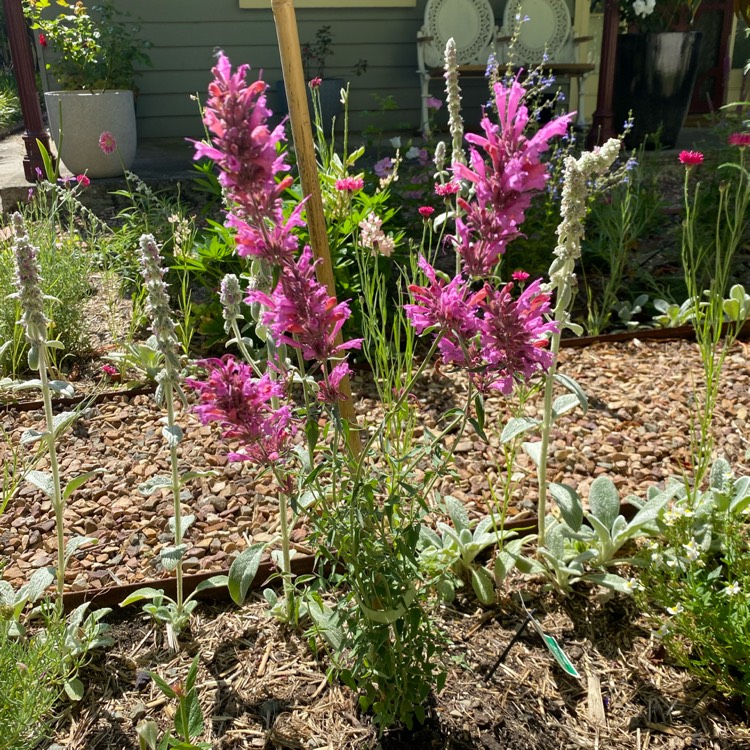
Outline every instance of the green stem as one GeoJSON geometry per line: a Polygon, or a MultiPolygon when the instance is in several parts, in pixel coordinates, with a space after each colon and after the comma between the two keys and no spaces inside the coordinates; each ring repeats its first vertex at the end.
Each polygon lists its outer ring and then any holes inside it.
{"type": "Polygon", "coordinates": [[[52,501],[55,517],[57,541],[57,594],[61,606],[64,589],[65,556],[64,549],[64,502],[62,496],[60,473],[56,450],[56,444],[54,430],[54,418],[51,391],[49,385],[47,369],[47,347],[45,342],[39,346],[39,376],[44,407],[45,417],[47,427],[46,436],[53,488],[53,494],[52,501]]]}
{"type": "MultiPolygon", "coordinates": [[[[170,457],[173,504],[175,545],[179,546],[182,542],[182,526],[180,493],[181,487],[178,465],[177,444],[172,438],[170,444],[170,457]]],[[[174,405],[174,389],[170,378],[168,378],[165,387],[165,394],[167,414],[167,422],[170,429],[176,425],[174,405]]],[[[178,618],[182,613],[183,603],[183,573],[182,558],[179,559],[176,571],[176,601],[178,618]]]]}
{"type": "Polygon", "coordinates": [[[290,530],[287,516],[288,512],[287,496],[283,489],[284,485],[284,479],[280,474],[276,466],[272,468],[281,489],[279,497],[279,513],[281,540],[282,556],[282,575],[283,593],[285,604],[285,618],[286,622],[290,622],[294,611],[294,591],[291,582],[290,530]]]}

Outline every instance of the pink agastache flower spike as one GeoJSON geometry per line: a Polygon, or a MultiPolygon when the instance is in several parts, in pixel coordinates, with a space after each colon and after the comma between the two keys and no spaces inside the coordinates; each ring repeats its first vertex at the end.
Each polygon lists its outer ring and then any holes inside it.
{"type": "Polygon", "coordinates": [[[513,284],[509,283],[499,290],[493,290],[487,284],[481,331],[482,356],[489,370],[483,375],[491,387],[507,395],[512,392],[514,381],[522,377],[528,380],[536,371],[546,371],[552,364],[553,354],[545,348],[548,342],[547,334],[558,331],[556,322],[545,322],[545,315],[550,309],[550,296],[540,291],[541,281],[537,279],[525,289],[517,299],[513,299],[511,292],[513,284]]]}
{"type": "Polygon", "coordinates": [[[251,367],[227,354],[221,359],[207,359],[198,363],[207,370],[208,378],[203,382],[188,378],[184,383],[199,394],[199,404],[193,408],[203,425],[218,421],[225,439],[239,441],[238,449],[228,454],[228,461],[248,461],[266,466],[284,460],[289,451],[291,439],[297,430],[290,406],[272,407],[272,399],[286,397],[283,382],[272,380],[268,372],[260,378],[254,377],[251,367]]]}
{"type": "Polygon", "coordinates": [[[318,261],[314,261],[311,249],[306,246],[297,262],[283,267],[279,282],[271,295],[255,290],[245,299],[248,304],[258,302],[266,308],[262,321],[272,332],[278,344],[284,343],[301,350],[304,358],[321,362],[333,357],[341,356],[346,349],[361,347],[361,339],[350,340],[337,346],[334,340],[351,313],[346,302],[337,303],[335,298],[329,296],[325,287],[316,280],[315,267],[318,261]]]}
{"type": "Polygon", "coordinates": [[[216,65],[212,70],[215,79],[209,84],[209,96],[204,113],[204,123],[212,135],[212,143],[195,141],[195,160],[205,157],[215,161],[220,169],[219,180],[231,200],[237,204],[232,213],[253,223],[280,210],[279,202],[281,194],[293,181],[289,175],[277,183],[276,174],[290,170],[284,156],[277,153],[277,144],[285,138],[283,123],[271,130],[267,124],[272,111],[266,106],[267,83],[259,79],[247,85],[248,65],[240,65],[233,74],[230,60],[220,51],[216,65]]]}
{"type": "Polygon", "coordinates": [[[347,362],[344,361],[337,364],[321,383],[317,398],[324,403],[331,404],[347,400],[346,396],[341,390],[340,386],[343,379],[351,374],[351,370],[347,362]]]}
{"type": "Polygon", "coordinates": [[[534,191],[543,189],[547,178],[546,166],[540,161],[541,154],[548,150],[551,138],[565,134],[574,113],[557,117],[542,127],[529,139],[524,134],[529,119],[527,107],[523,103],[525,89],[515,80],[508,89],[500,83],[495,84],[494,91],[499,120],[499,124],[492,123],[486,115],[480,123],[485,135],[467,134],[465,139],[471,144],[469,165],[458,163],[453,165],[454,179],[462,179],[474,184],[475,196],[471,203],[460,197],[456,201],[466,216],[457,220],[454,241],[463,261],[466,272],[474,276],[489,276],[506,248],[507,243],[518,235],[534,191]]]}

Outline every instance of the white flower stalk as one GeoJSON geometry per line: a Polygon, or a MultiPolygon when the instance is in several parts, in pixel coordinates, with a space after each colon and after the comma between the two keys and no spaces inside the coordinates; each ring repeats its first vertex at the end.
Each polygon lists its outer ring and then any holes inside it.
{"type": "Polygon", "coordinates": [[[446,145],[444,141],[441,141],[436,145],[433,159],[436,170],[436,179],[445,172],[446,157],[446,145]]]}
{"type": "Polygon", "coordinates": [[[619,153],[621,145],[618,139],[610,139],[602,147],[590,152],[585,152],[577,159],[568,156],[565,161],[561,208],[562,220],[557,229],[558,242],[554,252],[555,257],[550,267],[550,287],[556,294],[554,318],[558,325],[558,331],[551,336],[550,349],[553,355],[553,363],[545,377],[544,409],[541,433],[540,460],[537,468],[539,489],[538,510],[539,528],[538,541],[540,548],[545,545],[547,492],[547,460],[551,427],[554,383],[561,333],[565,327],[572,327],[569,316],[569,309],[574,297],[575,282],[574,265],[581,254],[581,241],[584,235],[584,222],[590,182],[596,177],[607,173],[619,153]]]}
{"type": "Polygon", "coordinates": [[[464,124],[461,114],[461,96],[459,83],[457,55],[455,40],[451,37],[446,44],[445,53],[445,66],[446,96],[447,108],[449,116],[449,127],[452,138],[452,163],[466,164],[466,158],[463,148],[464,124]]]}
{"type": "Polygon", "coordinates": [[[165,272],[159,248],[153,236],[145,233],[140,239],[139,250],[141,269],[147,292],[147,310],[152,323],[152,331],[155,337],[158,349],[164,358],[164,371],[159,381],[162,386],[168,381],[176,385],[181,367],[177,351],[178,343],[175,324],[172,317],[166,285],[163,280],[165,272]]]}
{"type": "Polygon", "coordinates": [[[224,321],[224,329],[227,334],[232,333],[234,327],[238,321],[243,319],[240,310],[240,306],[243,298],[238,278],[233,274],[226,274],[222,280],[220,287],[220,301],[222,305],[222,313],[224,321]]]}
{"type": "Polygon", "coordinates": [[[19,300],[22,310],[21,324],[24,328],[30,345],[29,362],[31,368],[39,372],[39,384],[44,405],[46,428],[40,439],[46,441],[51,473],[33,472],[32,483],[43,490],[51,500],[55,518],[57,542],[57,593],[61,607],[64,585],[65,554],[64,549],[64,502],[57,456],[51,390],[47,371],[48,347],[46,334],[48,322],[43,310],[44,297],[41,287],[41,277],[37,248],[32,245],[20,213],[15,213],[12,218],[15,235],[14,249],[15,269],[15,281],[18,291],[11,296],[19,300]]]}

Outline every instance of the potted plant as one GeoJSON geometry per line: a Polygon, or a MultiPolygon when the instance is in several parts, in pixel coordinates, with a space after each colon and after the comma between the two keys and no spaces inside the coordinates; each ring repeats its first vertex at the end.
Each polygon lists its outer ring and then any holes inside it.
{"type": "Polygon", "coordinates": [[[151,45],[138,36],[140,28],[115,9],[110,2],[92,6],[90,10],[80,1],[54,0],[62,11],[49,13],[50,0],[24,0],[24,12],[32,28],[36,31],[47,69],[56,81],[60,89],[44,93],[51,133],[62,163],[75,174],[86,173],[90,177],[110,177],[118,175],[131,166],[135,156],[137,139],[134,100],[136,65],[150,65],[150,60],[145,50],[151,45]],[[106,147],[99,147],[102,133],[110,134],[106,147]]]}
{"type": "Polygon", "coordinates": [[[614,112],[616,125],[621,128],[632,112],[632,126],[626,136],[626,145],[630,148],[636,147],[657,133],[659,145],[671,147],[675,145],[689,108],[698,70],[700,45],[702,33],[692,29],[701,0],[620,0],[619,4],[622,33],[618,36],[615,69],[614,92],[614,112]]]}
{"type": "MultiPolygon", "coordinates": [[[[301,45],[301,53],[304,75],[309,87],[316,89],[320,98],[321,110],[321,115],[324,122],[329,122],[334,117],[339,115],[342,108],[340,91],[346,86],[346,80],[341,77],[326,77],[326,66],[328,59],[334,55],[334,43],[330,25],[323,25],[317,29],[314,42],[306,42],[301,45]]],[[[279,105],[278,110],[282,115],[288,112],[284,83],[280,81],[277,85],[279,96],[279,105]]],[[[366,59],[360,58],[352,69],[354,75],[359,76],[366,72],[368,64],[366,59]]],[[[308,91],[308,102],[312,110],[311,96],[308,91]]]]}

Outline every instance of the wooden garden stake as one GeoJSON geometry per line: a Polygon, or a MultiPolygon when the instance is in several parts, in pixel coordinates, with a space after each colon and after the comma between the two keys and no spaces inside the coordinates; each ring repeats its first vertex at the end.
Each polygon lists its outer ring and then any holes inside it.
{"type": "MultiPolygon", "coordinates": [[[[336,297],[336,291],[319,182],[319,178],[307,98],[307,86],[304,79],[298,31],[293,0],[271,0],[276,28],[282,68],[287,97],[293,140],[303,193],[308,197],[305,206],[311,246],[314,256],[322,261],[316,265],[317,280],[326,287],[329,296],[336,297]]],[[[341,414],[351,427],[348,433],[349,448],[356,457],[362,451],[352,399],[350,383],[348,377],[341,380],[340,389],[346,400],[339,402],[341,414]]],[[[337,344],[344,343],[340,331],[336,339],[337,344]]]]}

